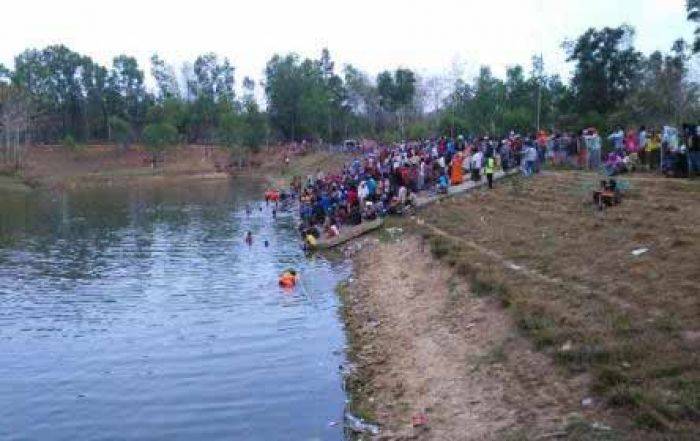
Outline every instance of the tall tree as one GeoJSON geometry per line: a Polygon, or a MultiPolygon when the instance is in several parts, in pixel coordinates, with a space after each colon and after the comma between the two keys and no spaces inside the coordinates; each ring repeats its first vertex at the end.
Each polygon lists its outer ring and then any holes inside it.
{"type": "Polygon", "coordinates": [[[48,46],[42,50],[26,50],[15,58],[15,70],[13,78],[13,82],[27,91],[32,99],[35,110],[38,114],[38,119],[36,127],[42,140],[49,141],[55,141],[70,134],[80,140],[84,140],[87,136],[83,119],[84,111],[83,89],[81,83],[81,77],[84,66],[92,62],[88,57],[84,57],[62,45],[48,46]]]}
{"type": "Polygon", "coordinates": [[[368,75],[351,65],[346,65],[343,72],[344,76],[344,82],[346,93],[346,103],[349,113],[354,116],[353,120],[355,131],[363,131],[372,133],[376,132],[379,114],[380,110],[379,105],[379,97],[377,89],[370,79],[368,75]]]}
{"type": "Polygon", "coordinates": [[[123,117],[129,120],[132,125],[139,127],[143,125],[145,121],[147,109],[147,96],[144,81],[144,72],[139,68],[137,60],[133,57],[125,55],[120,55],[114,58],[108,81],[109,86],[108,99],[108,105],[111,109],[110,114],[123,117]]]}
{"type": "Polygon", "coordinates": [[[399,126],[403,133],[405,125],[405,109],[412,103],[415,96],[416,88],[416,78],[414,72],[408,69],[397,69],[393,74],[388,71],[381,72],[377,77],[377,89],[380,100],[380,106],[386,111],[397,115],[399,126]]]}
{"type": "Polygon", "coordinates": [[[180,90],[176,76],[173,68],[169,65],[156,54],[153,54],[151,58],[151,73],[156,82],[159,92],[159,98],[163,100],[173,98],[180,98],[180,90]]]}
{"type": "Polygon", "coordinates": [[[289,54],[285,56],[276,55],[267,63],[266,72],[265,91],[268,102],[268,113],[272,127],[279,131],[283,139],[291,140],[299,140],[311,137],[319,137],[327,132],[327,117],[329,110],[329,104],[327,92],[322,70],[317,62],[307,59],[302,61],[297,54],[289,54]]]}
{"type": "Polygon", "coordinates": [[[635,50],[632,44],[634,30],[627,25],[616,28],[607,27],[601,30],[591,28],[587,31],[574,42],[566,42],[564,46],[568,53],[567,61],[576,63],[574,75],[571,82],[580,112],[595,111],[602,114],[615,109],[623,102],[635,85],[640,73],[641,54],[635,50]]]}
{"type": "Polygon", "coordinates": [[[700,53],[700,0],[687,0],[686,8],[688,14],[687,16],[688,20],[696,23],[696,28],[694,32],[695,38],[692,49],[694,53],[700,53]]]}

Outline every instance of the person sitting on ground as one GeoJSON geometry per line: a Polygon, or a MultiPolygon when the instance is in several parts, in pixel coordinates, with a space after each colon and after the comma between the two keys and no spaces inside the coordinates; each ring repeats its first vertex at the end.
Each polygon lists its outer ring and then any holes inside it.
{"type": "Polygon", "coordinates": [[[371,202],[367,202],[365,206],[364,213],[364,219],[368,220],[369,221],[375,220],[377,217],[377,213],[374,204],[371,202]]]}
{"type": "Polygon", "coordinates": [[[340,234],[339,229],[337,223],[333,220],[331,220],[325,230],[325,234],[326,232],[327,237],[336,237],[340,234]]]}
{"type": "Polygon", "coordinates": [[[619,151],[612,151],[608,156],[606,160],[604,165],[605,173],[609,176],[614,176],[625,171],[625,165],[623,157],[619,151]]]}

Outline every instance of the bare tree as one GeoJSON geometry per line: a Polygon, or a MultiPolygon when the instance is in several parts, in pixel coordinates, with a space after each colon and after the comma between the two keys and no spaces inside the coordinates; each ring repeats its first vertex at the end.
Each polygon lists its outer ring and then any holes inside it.
{"type": "Polygon", "coordinates": [[[4,167],[10,167],[16,170],[21,169],[23,161],[25,145],[30,142],[29,132],[30,120],[30,102],[27,96],[17,88],[10,85],[0,84],[0,144],[1,150],[0,159],[4,167]]]}

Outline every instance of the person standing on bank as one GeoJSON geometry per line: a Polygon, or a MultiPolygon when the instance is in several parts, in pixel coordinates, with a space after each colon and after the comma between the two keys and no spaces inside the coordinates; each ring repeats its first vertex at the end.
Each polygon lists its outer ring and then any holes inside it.
{"type": "Polygon", "coordinates": [[[488,155],[485,162],[485,172],[488,184],[489,189],[493,189],[493,178],[495,166],[495,159],[493,155],[488,155]]]}
{"type": "Polygon", "coordinates": [[[477,182],[481,180],[480,172],[482,167],[483,154],[481,149],[477,149],[477,151],[472,155],[471,162],[472,181],[477,182]]]}

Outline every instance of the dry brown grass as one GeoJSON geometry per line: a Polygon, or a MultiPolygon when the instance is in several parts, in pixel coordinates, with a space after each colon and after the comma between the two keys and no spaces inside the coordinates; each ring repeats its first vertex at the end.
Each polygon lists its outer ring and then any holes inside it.
{"type": "Polygon", "coordinates": [[[470,281],[474,294],[497,297],[512,313],[518,326],[532,341],[573,373],[592,373],[590,392],[600,403],[593,411],[636,439],[691,439],[700,435],[700,358],[698,354],[700,316],[700,182],[633,178],[623,204],[599,213],[590,202],[592,188],[598,184],[596,175],[567,172],[543,175],[531,180],[515,178],[492,191],[480,191],[433,205],[422,213],[426,223],[438,229],[421,228],[436,255],[450,264],[470,281]],[[650,251],[638,257],[631,256],[631,250],[647,246],[650,251]],[[508,268],[508,262],[517,264],[521,269],[508,268]]]}

